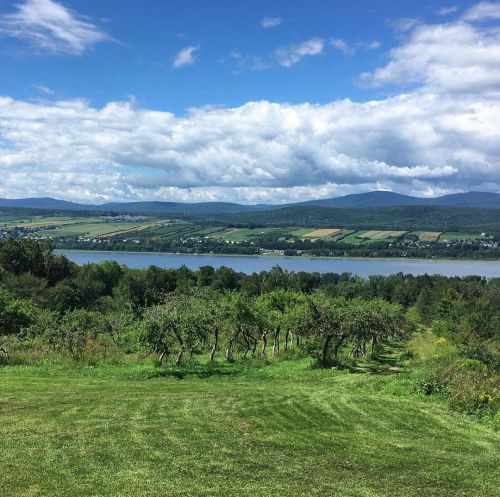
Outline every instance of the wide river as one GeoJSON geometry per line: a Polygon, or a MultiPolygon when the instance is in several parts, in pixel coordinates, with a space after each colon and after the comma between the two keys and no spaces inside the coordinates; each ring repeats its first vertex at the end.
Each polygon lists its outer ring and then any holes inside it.
{"type": "Polygon", "coordinates": [[[456,276],[477,275],[487,277],[500,277],[500,261],[435,260],[355,258],[320,258],[269,256],[247,256],[191,255],[155,253],[138,253],[87,251],[56,251],[64,254],[71,260],[80,265],[87,263],[95,263],[107,260],[112,260],[132,268],[146,268],[153,264],[165,268],[178,268],[183,265],[195,270],[202,266],[211,266],[216,267],[225,266],[247,274],[268,270],[277,265],[289,271],[301,271],[325,273],[330,272],[339,273],[348,272],[365,277],[372,275],[388,275],[400,272],[413,275],[428,274],[440,274],[446,276],[456,276]]]}

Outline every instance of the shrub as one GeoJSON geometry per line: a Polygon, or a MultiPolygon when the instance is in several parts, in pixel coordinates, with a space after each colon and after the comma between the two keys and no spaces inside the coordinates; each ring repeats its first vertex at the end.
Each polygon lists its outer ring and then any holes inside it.
{"type": "Polygon", "coordinates": [[[477,359],[463,358],[458,358],[446,361],[434,361],[431,365],[430,370],[422,385],[422,390],[424,394],[442,393],[448,397],[450,407],[455,410],[469,414],[486,414],[495,416],[500,407],[500,375],[490,375],[486,365],[477,359]]]}

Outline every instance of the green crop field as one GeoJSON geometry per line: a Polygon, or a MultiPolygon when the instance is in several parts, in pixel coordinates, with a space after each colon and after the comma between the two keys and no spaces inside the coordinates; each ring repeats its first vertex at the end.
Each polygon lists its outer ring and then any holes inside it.
{"type": "Polygon", "coordinates": [[[407,231],[395,230],[390,231],[384,230],[370,230],[372,231],[367,231],[361,236],[370,240],[375,240],[377,241],[397,238],[403,236],[407,231]]]}
{"type": "Polygon", "coordinates": [[[272,496],[405,497],[499,497],[500,434],[464,416],[451,413],[440,399],[413,393],[414,371],[389,374],[352,373],[309,368],[309,360],[288,360],[261,367],[230,364],[159,370],[147,365],[86,367],[58,366],[4,366],[0,371],[0,487],[2,497],[46,496],[54,497],[191,496],[265,497],[272,496]]]}
{"type": "Polygon", "coordinates": [[[284,237],[290,235],[296,237],[298,233],[302,234],[302,232],[307,230],[298,230],[295,228],[219,228],[219,230],[210,234],[211,239],[212,238],[230,241],[251,241],[259,238],[273,236],[284,237]]]}
{"type": "Polygon", "coordinates": [[[65,224],[54,229],[48,229],[37,232],[37,235],[43,237],[64,237],[87,236],[92,237],[124,235],[143,230],[153,224],[149,222],[108,222],[100,220],[93,221],[85,220],[81,220],[70,224],[65,224]]]}
{"type": "Polygon", "coordinates": [[[358,231],[352,232],[346,236],[342,237],[340,241],[344,243],[359,245],[366,244],[374,243],[382,241],[391,241],[402,236],[407,232],[403,231],[395,231],[367,230],[358,231]]]}
{"type": "Polygon", "coordinates": [[[82,219],[66,216],[46,216],[18,217],[14,216],[14,217],[5,216],[0,218],[0,226],[8,226],[31,227],[33,228],[42,227],[49,225],[58,225],[71,224],[77,222],[78,220],[82,221],[82,219]]]}
{"type": "Polygon", "coordinates": [[[473,234],[473,233],[446,232],[445,232],[441,234],[439,238],[439,242],[452,241],[462,240],[465,241],[473,241],[485,239],[489,238],[488,236],[484,236],[480,233],[473,234]]]}

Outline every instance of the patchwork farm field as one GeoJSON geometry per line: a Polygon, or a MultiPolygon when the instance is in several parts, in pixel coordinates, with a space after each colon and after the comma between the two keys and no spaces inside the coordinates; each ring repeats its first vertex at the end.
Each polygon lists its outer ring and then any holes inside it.
{"type": "Polygon", "coordinates": [[[404,235],[407,231],[384,231],[375,230],[371,231],[367,231],[363,234],[363,238],[366,238],[370,240],[379,240],[392,239],[400,237],[404,235]]]}
{"type": "Polygon", "coordinates": [[[442,233],[439,239],[440,242],[453,241],[459,240],[470,241],[474,241],[484,239],[488,239],[489,237],[485,235],[481,234],[464,233],[452,232],[446,232],[442,233]]]}
{"type": "Polygon", "coordinates": [[[392,241],[402,236],[408,232],[404,231],[394,231],[372,230],[362,230],[360,231],[356,231],[342,238],[340,241],[351,244],[367,244],[382,241],[392,241]]]}
{"type": "MultiPolygon", "coordinates": [[[[76,222],[82,222],[84,218],[71,217],[65,216],[45,216],[23,217],[18,216],[14,217],[4,216],[6,217],[0,217],[0,226],[5,227],[10,226],[14,227],[18,226],[19,227],[35,228],[40,227],[72,224],[76,222]]],[[[86,218],[87,222],[90,218],[86,218]]]]}
{"type": "Polygon", "coordinates": [[[297,232],[296,228],[219,228],[219,231],[215,231],[209,236],[212,238],[237,242],[252,240],[259,238],[272,236],[273,237],[284,237],[292,234],[297,235],[301,230],[297,232]]]}
{"type": "Polygon", "coordinates": [[[77,222],[77,223],[61,225],[54,229],[49,229],[38,232],[38,236],[51,238],[58,237],[83,236],[95,237],[114,236],[128,234],[146,229],[152,225],[151,223],[112,222],[77,222]]]}
{"type": "Polygon", "coordinates": [[[337,235],[342,232],[342,230],[337,228],[333,228],[335,229],[320,229],[309,232],[304,235],[305,238],[326,238],[331,237],[337,235]]]}
{"type": "Polygon", "coordinates": [[[441,236],[441,232],[425,231],[423,232],[414,232],[419,236],[419,240],[425,242],[436,242],[438,241],[440,236],[441,236]]]}
{"type": "Polygon", "coordinates": [[[500,464],[500,435],[464,416],[451,414],[442,401],[412,394],[413,372],[388,375],[310,369],[308,360],[280,361],[263,367],[221,363],[212,367],[201,365],[179,372],[147,366],[57,367],[12,366],[0,368],[0,486],[3,497],[40,496],[63,497],[106,496],[250,496],[429,497],[500,497],[497,470],[500,464]]]}
{"type": "Polygon", "coordinates": [[[439,232],[434,231],[373,230],[367,229],[358,231],[334,227],[315,228],[289,227],[234,227],[205,225],[194,222],[153,217],[136,219],[132,216],[125,220],[121,218],[113,219],[97,217],[59,216],[42,216],[26,217],[6,216],[0,218],[0,230],[29,229],[36,237],[51,239],[99,238],[118,239],[124,238],[142,241],[152,240],[159,241],[168,241],[184,239],[207,238],[216,241],[230,243],[255,242],[259,240],[275,240],[291,242],[300,240],[341,242],[356,245],[364,245],[383,241],[392,242],[404,237],[412,238],[423,242],[470,241],[489,239],[487,235],[476,233],[439,232]]]}

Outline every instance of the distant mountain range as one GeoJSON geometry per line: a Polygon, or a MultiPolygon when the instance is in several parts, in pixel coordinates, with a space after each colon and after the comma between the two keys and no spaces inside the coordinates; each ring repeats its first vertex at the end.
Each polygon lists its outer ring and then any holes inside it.
{"type": "Polygon", "coordinates": [[[472,192],[452,194],[433,198],[426,198],[410,196],[387,191],[373,191],[368,193],[355,194],[320,200],[314,200],[303,202],[297,205],[309,205],[333,208],[367,208],[384,207],[407,206],[436,206],[459,207],[494,208],[500,208],[500,194],[488,192],[472,192]]]}
{"type": "Polygon", "coordinates": [[[425,198],[409,196],[387,191],[374,191],[365,193],[349,195],[327,199],[313,200],[291,204],[263,204],[251,205],[223,202],[213,202],[191,203],[153,201],[149,202],[133,202],[94,204],[84,204],[50,198],[0,199],[0,207],[52,210],[69,211],[87,211],[135,214],[165,215],[172,214],[208,214],[228,214],[280,209],[289,207],[310,206],[330,208],[372,208],[406,206],[435,206],[489,208],[500,209],[500,194],[487,192],[471,192],[454,194],[432,198],[425,198]]]}

